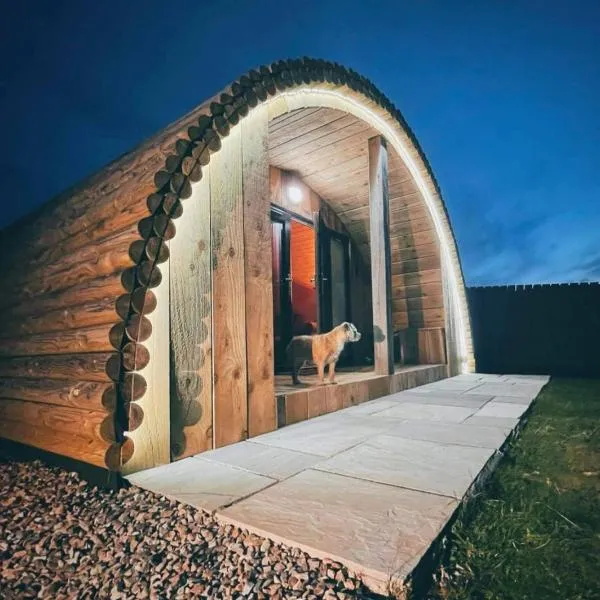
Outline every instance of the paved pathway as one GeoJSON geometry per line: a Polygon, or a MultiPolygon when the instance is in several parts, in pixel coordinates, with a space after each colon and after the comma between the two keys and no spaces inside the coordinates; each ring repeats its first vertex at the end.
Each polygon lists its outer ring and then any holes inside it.
{"type": "Polygon", "coordinates": [[[218,517],[280,542],[299,547],[313,555],[337,560],[358,572],[373,591],[386,594],[390,587],[406,580],[450,518],[480,472],[505,441],[549,377],[541,376],[508,376],[468,374],[436,382],[293,425],[257,438],[129,476],[133,484],[215,513],[218,517]]]}

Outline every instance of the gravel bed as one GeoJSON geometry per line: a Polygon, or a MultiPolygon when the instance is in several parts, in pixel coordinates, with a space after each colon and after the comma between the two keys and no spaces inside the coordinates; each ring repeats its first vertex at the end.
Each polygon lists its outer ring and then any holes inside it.
{"type": "Polygon", "coordinates": [[[222,524],[206,513],[135,487],[113,492],[93,487],[78,478],[76,474],[34,463],[0,463],[0,598],[79,598],[154,598],[158,599],[199,598],[274,598],[367,598],[360,581],[338,563],[312,558],[299,550],[278,545],[233,526],[222,524]]]}

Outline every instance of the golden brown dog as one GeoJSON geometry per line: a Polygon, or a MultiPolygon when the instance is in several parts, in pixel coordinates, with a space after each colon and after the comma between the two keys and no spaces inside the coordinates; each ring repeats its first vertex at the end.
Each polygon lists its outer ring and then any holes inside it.
{"type": "Polygon", "coordinates": [[[329,364],[329,383],[335,383],[335,367],[341,353],[348,342],[357,342],[361,339],[361,335],[352,323],[344,322],[336,327],[328,333],[309,336],[305,335],[293,337],[287,348],[288,358],[289,363],[292,368],[292,377],[294,385],[300,383],[298,376],[300,370],[306,361],[312,361],[317,367],[320,383],[324,383],[325,366],[329,364]]]}

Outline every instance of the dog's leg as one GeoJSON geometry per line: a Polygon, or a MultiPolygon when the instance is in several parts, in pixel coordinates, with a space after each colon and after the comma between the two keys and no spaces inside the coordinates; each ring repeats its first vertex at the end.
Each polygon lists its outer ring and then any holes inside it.
{"type": "Polygon", "coordinates": [[[300,370],[302,367],[304,363],[304,361],[295,361],[293,364],[292,379],[293,377],[293,384],[296,385],[300,384],[299,375],[300,370]]]}
{"type": "Polygon", "coordinates": [[[324,377],[325,379],[325,364],[322,362],[318,362],[317,365],[318,375],[320,385],[325,383],[324,377]]]}
{"type": "Polygon", "coordinates": [[[329,383],[332,384],[336,383],[335,380],[335,371],[336,363],[332,361],[329,365],[329,371],[328,369],[329,379],[329,383]]]}
{"type": "Polygon", "coordinates": [[[294,385],[298,383],[296,366],[296,362],[294,350],[293,341],[288,345],[287,352],[287,366],[291,368],[292,372],[292,380],[294,385]]]}

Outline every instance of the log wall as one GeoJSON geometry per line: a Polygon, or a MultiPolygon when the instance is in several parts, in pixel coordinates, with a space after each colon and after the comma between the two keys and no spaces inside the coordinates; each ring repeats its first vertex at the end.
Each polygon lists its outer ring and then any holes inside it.
{"type": "MultiPolygon", "coordinates": [[[[0,321],[0,437],[110,470],[118,470],[133,455],[133,444],[125,432],[137,430],[143,419],[143,410],[134,403],[146,393],[146,379],[134,373],[147,366],[150,356],[143,343],[151,333],[145,316],[156,307],[151,287],[159,283],[159,270],[152,272],[149,254],[163,260],[169,250],[159,248],[158,240],[174,232],[163,203],[164,169],[169,159],[190,148],[186,133],[210,107],[209,101],[77,186],[59,196],[4,231],[0,239],[0,253],[6,266],[6,278],[0,298],[3,317],[0,321]]],[[[177,204],[170,216],[177,216],[177,204]]]]}

